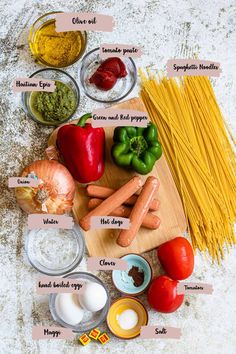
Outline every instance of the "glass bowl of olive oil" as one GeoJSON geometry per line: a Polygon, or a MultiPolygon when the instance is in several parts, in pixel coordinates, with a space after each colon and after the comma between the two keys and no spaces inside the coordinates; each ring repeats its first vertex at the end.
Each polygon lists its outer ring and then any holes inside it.
{"type": "Polygon", "coordinates": [[[55,89],[53,92],[39,91],[30,91],[22,92],[22,102],[25,113],[36,122],[48,126],[57,126],[69,120],[75,113],[78,107],[80,99],[80,93],[79,88],[75,80],[67,73],[59,69],[51,68],[49,69],[42,69],[37,71],[30,76],[30,78],[49,80],[53,80],[55,83],[55,89]]]}
{"type": "Polygon", "coordinates": [[[47,13],[37,19],[30,28],[29,39],[29,45],[32,53],[38,63],[51,67],[58,68],[66,67],[75,63],[81,58],[86,48],[87,42],[87,33],[83,31],[56,32],[56,15],[63,12],[61,11],[47,13]]]}

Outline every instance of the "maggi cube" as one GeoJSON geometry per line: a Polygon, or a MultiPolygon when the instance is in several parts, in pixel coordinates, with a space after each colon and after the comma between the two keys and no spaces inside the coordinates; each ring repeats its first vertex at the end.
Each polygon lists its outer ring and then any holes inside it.
{"type": "Polygon", "coordinates": [[[90,334],[89,332],[89,337],[95,340],[97,340],[101,332],[100,330],[96,328],[96,329],[91,330],[90,334]]]}
{"type": "Polygon", "coordinates": [[[86,346],[85,345],[89,344],[89,343],[91,340],[88,336],[87,334],[83,334],[80,338],[79,336],[79,340],[82,344],[82,345],[86,346]]]}
{"type": "Polygon", "coordinates": [[[100,335],[99,339],[98,337],[99,340],[103,345],[106,344],[109,340],[110,339],[106,333],[105,332],[101,335],[100,335]]]}

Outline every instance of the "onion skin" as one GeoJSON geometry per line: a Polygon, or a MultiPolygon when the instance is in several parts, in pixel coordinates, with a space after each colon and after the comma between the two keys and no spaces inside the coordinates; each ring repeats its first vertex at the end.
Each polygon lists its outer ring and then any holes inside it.
{"type": "Polygon", "coordinates": [[[36,176],[44,182],[41,186],[48,196],[45,203],[47,211],[42,211],[42,202],[37,199],[39,187],[35,188],[31,187],[17,187],[15,190],[16,198],[19,205],[26,213],[31,214],[37,213],[62,214],[71,211],[73,205],[73,201],[75,193],[75,183],[72,176],[65,166],[54,160],[38,160],[23,169],[21,176],[25,177],[30,173],[34,172],[36,176]]]}

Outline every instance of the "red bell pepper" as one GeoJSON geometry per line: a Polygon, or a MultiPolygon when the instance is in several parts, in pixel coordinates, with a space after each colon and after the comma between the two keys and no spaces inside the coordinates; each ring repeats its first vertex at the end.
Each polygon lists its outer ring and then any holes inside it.
{"type": "Polygon", "coordinates": [[[105,154],[105,133],[103,128],[93,128],[90,123],[86,123],[87,119],[92,117],[91,112],[82,116],[77,124],[68,124],[61,127],[58,132],[57,137],[57,147],[64,160],[66,166],[72,175],[74,179],[81,183],[87,183],[95,181],[101,178],[104,172],[105,154]]]}

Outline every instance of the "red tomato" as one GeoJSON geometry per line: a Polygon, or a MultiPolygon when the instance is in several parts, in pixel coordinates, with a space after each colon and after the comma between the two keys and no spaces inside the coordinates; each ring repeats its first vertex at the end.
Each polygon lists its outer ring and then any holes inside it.
{"type": "Polygon", "coordinates": [[[192,274],[194,266],[194,256],[192,247],[188,240],[183,237],[176,237],[176,238],[161,245],[157,250],[157,254],[161,264],[168,276],[169,276],[173,279],[178,280],[182,280],[188,278],[192,274]]]}
{"type": "Polygon", "coordinates": [[[151,307],[153,307],[156,311],[166,313],[170,313],[176,311],[180,307],[183,302],[184,298],[184,294],[178,295],[177,292],[177,286],[179,282],[170,278],[166,276],[162,275],[154,279],[151,284],[148,291],[148,301],[151,307]]]}

